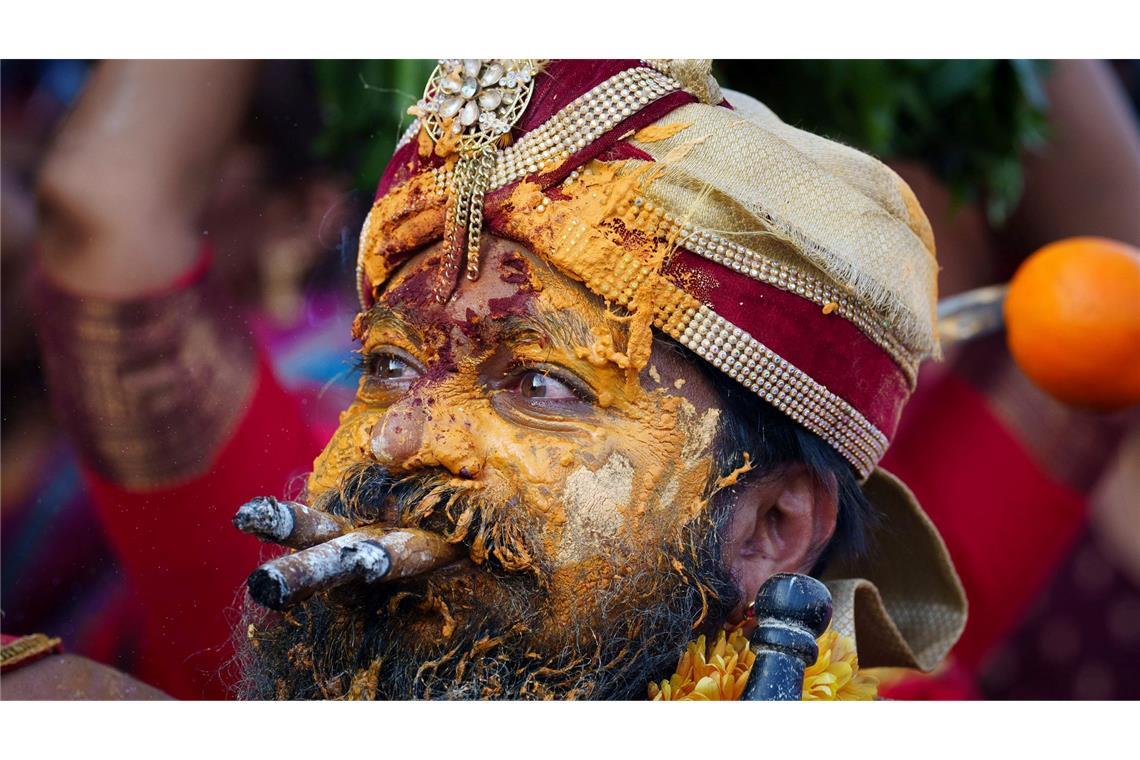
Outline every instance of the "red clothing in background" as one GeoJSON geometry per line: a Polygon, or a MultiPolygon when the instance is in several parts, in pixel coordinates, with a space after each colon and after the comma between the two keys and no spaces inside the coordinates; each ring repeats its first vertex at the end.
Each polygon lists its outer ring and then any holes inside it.
{"type": "Polygon", "coordinates": [[[179,485],[142,492],[127,490],[87,470],[85,475],[100,518],[123,568],[142,621],[137,677],[177,698],[224,698],[234,675],[225,669],[233,654],[231,639],[238,619],[245,578],[270,550],[234,529],[230,520],[238,507],[256,495],[280,495],[291,480],[308,472],[320,447],[302,417],[299,399],[282,390],[264,356],[259,355],[256,381],[248,407],[208,473],[179,485]]]}

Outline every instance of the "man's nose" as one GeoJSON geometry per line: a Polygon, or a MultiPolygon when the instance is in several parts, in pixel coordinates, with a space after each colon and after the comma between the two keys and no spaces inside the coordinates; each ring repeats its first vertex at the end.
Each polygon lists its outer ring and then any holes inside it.
{"type": "Polygon", "coordinates": [[[426,416],[423,410],[422,399],[416,398],[413,403],[400,403],[391,408],[373,427],[370,444],[373,455],[379,463],[389,468],[394,468],[413,457],[420,449],[422,445],[426,416]]]}
{"type": "Polygon", "coordinates": [[[482,470],[483,462],[470,422],[457,415],[430,408],[426,397],[414,394],[394,405],[372,428],[370,446],[371,452],[378,463],[394,472],[411,470],[427,467],[443,467],[458,477],[476,478],[482,470]]]}

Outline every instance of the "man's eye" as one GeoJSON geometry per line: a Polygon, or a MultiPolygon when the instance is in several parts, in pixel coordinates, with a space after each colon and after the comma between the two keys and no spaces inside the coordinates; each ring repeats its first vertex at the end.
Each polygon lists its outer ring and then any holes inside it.
{"type": "Polygon", "coordinates": [[[369,362],[369,373],[372,378],[389,382],[409,381],[417,378],[419,373],[407,362],[394,355],[388,354],[381,354],[373,357],[369,362]]]}
{"type": "Polygon", "coordinates": [[[532,370],[524,373],[520,378],[518,388],[519,394],[525,398],[532,399],[538,398],[551,400],[568,399],[578,399],[577,395],[570,386],[551,376],[532,370]]]}

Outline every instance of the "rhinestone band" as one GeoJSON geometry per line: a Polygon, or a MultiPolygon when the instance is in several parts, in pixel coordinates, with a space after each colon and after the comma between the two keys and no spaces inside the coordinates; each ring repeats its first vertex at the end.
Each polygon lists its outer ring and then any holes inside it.
{"type": "MultiPolygon", "coordinates": [[[[678,245],[694,253],[756,280],[805,298],[822,307],[834,304],[832,313],[851,322],[895,360],[913,385],[917,376],[918,362],[913,354],[885,329],[886,325],[877,315],[831,284],[787,263],[773,260],[738,244],[703,230],[696,229],[678,238],[678,245]]],[[[673,220],[674,227],[682,226],[673,220]]]]}
{"type": "Polygon", "coordinates": [[[371,294],[368,290],[364,272],[364,264],[369,238],[368,232],[372,221],[372,209],[370,209],[364,220],[358,242],[358,248],[355,269],[355,284],[358,301],[362,309],[366,309],[371,303],[371,294]]]}
{"type": "Polygon", "coordinates": [[[417,118],[415,118],[397,141],[394,152],[398,150],[415,138],[421,127],[421,121],[417,118]]]}
{"type": "Polygon", "coordinates": [[[429,170],[434,184],[434,190],[437,195],[443,196],[447,194],[448,190],[454,183],[454,164],[448,163],[429,170]]]}
{"type": "Polygon", "coordinates": [[[807,299],[826,309],[831,304],[832,313],[848,320],[892,357],[903,371],[912,387],[917,377],[918,361],[914,353],[897,340],[880,317],[836,286],[800,268],[775,260],[680,219],[652,202],[639,197],[632,200],[624,221],[665,239],[675,239],[678,246],[756,280],[807,299]]]}
{"type": "Polygon", "coordinates": [[[622,121],[638,112],[654,101],[679,89],[676,81],[650,68],[638,67],[620,72],[570,103],[540,126],[519,139],[517,143],[500,151],[491,184],[492,188],[501,187],[530,174],[536,173],[549,162],[565,160],[573,153],[584,148],[622,121]]]}
{"type": "Polygon", "coordinates": [[[703,304],[681,331],[663,324],[662,329],[682,344],[749,389],[792,419],[818,435],[851,462],[862,477],[868,476],[885,452],[889,442],[886,436],[849,404],[747,333],[703,304]]]}
{"type": "MultiPolygon", "coordinates": [[[[490,188],[498,188],[537,172],[552,161],[564,161],[573,153],[584,148],[622,121],[658,99],[679,89],[677,82],[654,70],[647,68],[633,68],[620,72],[570,103],[536,129],[526,134],[516,143],[498,152],[490,188]]],[[[450,179],[441,175],[440,180],[450,179]]]]}
{"type": "MultiPolygon", "coordinates": [[[[868,476],[886,450],[889,442],[886,436],[850,404],[741,329],[656,272],[634,255],[623,253],[613,263],[613,268],[600,278],[589,278],[583,282],[588,288],[608,301],[624,308],[632,304],[639,288],[651,279],[658,294],[654,325],[831,445],[854,466],[861,477],[868,476]]],[[[560,233],[550,254],[552,261],[573,271],[583,246],[588,244],[583,221],[571,218],[560,233]]]]}
{"type": "MultiPolygon", "coordinates": [[[[622,121],[664,96],[681,89],[676,81],[651,68],[639,67],[620,72],[570,103],[537,128],[529,132],[512,145],[496,152],[496,163],[491,177],[490,190],[502,187],[531,174],[536,173],[551,163],[564,161],[573,153],[584,148],[622,121]]],[[[452,178],[445,173],[437,173],[437,190],[446,193],[452,178]]],[[[419,123],[418,119],[400,141],[398,148],[412,139],[419,123]]]]}

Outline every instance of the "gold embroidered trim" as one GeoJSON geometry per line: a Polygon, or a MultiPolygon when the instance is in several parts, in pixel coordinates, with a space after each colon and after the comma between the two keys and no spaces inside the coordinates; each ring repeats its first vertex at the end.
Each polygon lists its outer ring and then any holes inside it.
{"type": "Polygon", "coordinates": [[[834,285],[800,268],[773,259],[684,221],[646,199],[639,197],[632,201],[635,213],[623,217],[643,230],[665,237],[677,239],[677,245],[705,258],[756,280],[807,299],[854,324],[860,331],[890,355],[903,371],[912,388],[917,377],[918,359],[886,329],[882,318],[834,285]]]}
{"type": "MultiPolygon", "coordinates": [[[[622,253],[603,277],[583,282],[588,288],[610,302],[627,309],[633,303],[638,289],[652,279],[657,292],[654,326],[679,342],[831,445],[854,466],[862,478],[869,475],[889,444],[887,437],[850,404],[741,329],[659,274],[632,255],[622,253]]],[[[577,256],[576,248],[585,242],[584,223],[571,217],[560,234],[549,257],[557,264],[572,269],[577,256]]]]}
{"type": "Polygon", "coordinates": [[[6,669],[14,667],[26,661],[50,652],[60,646],[61,638],[50,638],[43,634],[38,633],[21,637],[0,648],[0,668],[6,669]]]}

